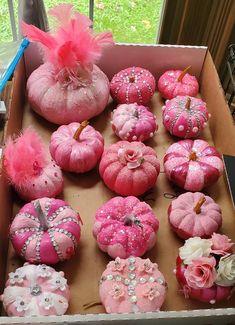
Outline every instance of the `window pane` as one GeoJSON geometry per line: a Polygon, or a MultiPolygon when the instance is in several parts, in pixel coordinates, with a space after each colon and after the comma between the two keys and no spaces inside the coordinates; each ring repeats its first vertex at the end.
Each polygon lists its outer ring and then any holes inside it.
{"type": "MultiPolygon", "coordinates": [[[[13,41],[12,31],[11,26],[10,17],[8,7],[8,1],[6,0],[1,0],[0,3],[0,41],[1,43],[5,42],[9,42],[13,41]]],[[[17,31],[18,29],[18,12],[17,14],[18,6],[18,1],[16,0],[13,1],[14,6],[15,18],[16,26],[17,31]]]]}
{"type": "Polygon", "coordinates": [[[97,31],[103,31],[108,29],[113,31],[114,38],[116,42],[135,43],[156,43],[156,37],[159,24],[163,0],[121,0],[117,1],[113,0],[95,0],[94,13],[94,29],[97,31]]]}

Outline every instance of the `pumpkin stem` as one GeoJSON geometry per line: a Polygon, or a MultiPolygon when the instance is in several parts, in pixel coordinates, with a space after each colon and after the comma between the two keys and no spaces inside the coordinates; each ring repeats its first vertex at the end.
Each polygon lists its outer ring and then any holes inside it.
{"type": "Polygon", "coordinates": [[[75,133],[73,137],[75,140],[78,140],[80,135],[82,131],[89,123],[89,121],[83,121],[78,128],[75,133]]]}
{"type": "Polygon", "coordinates": [[[186,102],[185,109],[189,110],[190,108],[191,103],[191,99],[192,98],[188,97],[186,102]]]}
{"type": "Polygon", "coordinates": [[[191,67],[191,65],[187,67],[181,72],[181,73],[177,79],[178,82],[181,82],[185,75],[191,67]]]}
{"type": "Polygon", "coordinates": [[[40,201],[38,200],[36,200],[35,205],[35,209],[37,213],[37,216],[39,220],[40,224],[40,227],[44,230],[42,231],[47,231],[49,227],[49,225],[47,219],[47,218],[43,212],[42,208],[40,204],[40,201]]]}
{"type": "Polygon", "coordinates": [[[135,76],[133,75],[129,75],[128,78],[129,78],[129,82],[134,83],[135,79],[135,76]]]}
{"type": "Polygon", "coordinates": [[[139,219],[138,219],[133,215],[127,215],[126,217],[125,215],[124,222],[124,226],[132,226],[133,224],[142,228],[143,228],[143,226],[139,219]]]}
{"type": "Polygon", "coordinates": [[[197,159],[197,157],[196,152],[192,151],[189,156],[189,160],[196,161],[197,159]]]}
{"type": "Polygon", "coordinates": [[[204,195],[203,198],[202,196],[196,204],[193,210],[195,210],[193,211],[197,213],[195,214],[200,214],[201,212],[201,206],[205,203],[206,199],[204,195]]]}

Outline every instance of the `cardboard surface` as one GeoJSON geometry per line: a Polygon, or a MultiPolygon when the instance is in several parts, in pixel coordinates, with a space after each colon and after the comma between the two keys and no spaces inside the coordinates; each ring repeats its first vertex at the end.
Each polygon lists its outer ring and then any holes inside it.
{"type": "MultiPolygon", "coordinates": [[[[61,198],[69,202],[72,207],[79,212],[84,223],[82,230],[81,241],[76,255],[69,261],[57,265],[56,270],[63,270],[71,288],[71,299],[68,314],[83,314],[104,313],[104,307],[97,306],[84,310],[84,304],[95,302],[99,302],[98,287],[98,281],[110,258],[99,250],[92,235],[92,226],[96,209],[115,195],[103,184],[96,169],[83,175],[77,175],[70,173],[64,173],[65,183],[65,188],[61,198]]],[[[171,200],[164,194],[169,193],[174,196],[182,192],[170,184],[163,173],[163,156],[170,144],[176,141],[164,128],[161,121],[161,107],[164,103],[157,92],[151,102],[151,109],[157,116],[157,121],[160,127],[154,138],[145,143],[156,150],[161,163],[161,172],[155,186],[151,192],[142,197],[152,208],[160,221],[160,229],[158,233],[157,242],[153,249],[144,256],[150,258],[153,262],[157,262],[166,279],[169,287],[166,300],[163,306],[162,311],[172,311],[206,309],[210,309],[209,314],[213,314],[213,308],[222,308],[235,307],[235,294],[230,301],[213,305],[201,303],[191,300],[186,300],[180,291],[173,272],[175,265],[175,259],[178,253],[178,248],[183,245],[183,240],[179,239],[170,229],[167,218],[167,210],[171,200]]],[[[223,149],[232,155],[233,150],[229,143],[233,136],[234,129],[230,129],[216,118],[217,111],[221,110],[224,120],[229,121],[228,111],[215,79],[217,75],[213,69],[211,58],[207,56],[201,75],[201,89],[203,98],[208,100],[208,108],[212,114],[210,126],[212,134],[208,128],[199,136],[213,144],[213,140],[217,141],[219,150],[223,149]],[[212,97],[219,93],[216,102],[212,97]],[[211,82],[214,88],[211,95],[211,82]]],[[[205,191],[221,206],[223,214],[223,225],[220,232],[228,235],[235,242],[235,217],[227,184],[223,175],[217,183],[205,191]]],[[[23,120],[23,127],[32,126],[37,130],[47,144],[51,134],[58,127],[41,118],[26,105],[23,120]]],[[[91,120],[91,125],[101,132],[105,139],[105,147],[119,140],[112,132],[110,122],[110,112],[114,107],[112,101],[101,115],[91,120]]],[[[15,254],[10,244],[8,254],[7,273],[24,264],[15,254]]],[[[15,195],[14,216],[23,204],[15,195]]],[[[133,319],[146,319],[145,314],[130,317],[133,319]]],[[[219,309],[214,312],[221,315],[224,311],[219,309]]],[[[228,309],[228,313],[234,314],[235,310],[228,309]]],[[[64,318],[57,318],[57,321],[68,320],[64,318]]],[[[154,313],[153,318],[163,314],[154,313]]],[[[128,314],[120,318],[128,319],[128,314]]],[[[201,62],[205,58],[201,56],[201,62]]],[[[201,314],[206,316],[206,312],[201,314]]],[[[104,320],[106,315],[102,316],[104,320]]]]}

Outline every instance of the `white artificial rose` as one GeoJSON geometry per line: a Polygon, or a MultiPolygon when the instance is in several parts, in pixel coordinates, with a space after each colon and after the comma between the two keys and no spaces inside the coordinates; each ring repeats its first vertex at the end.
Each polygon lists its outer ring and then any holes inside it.
{"type": "Polygon", "coordinates": [[[229,256],[225,256],[220,259],[217,271],[217,277],[216,282],[218,285],[225,286],[231,286],[235,285],[235,254],[229,256]]]}
{"type": "Polygon", "coordinates": [[[210,255],[211,251],[212,241],[209,239],[202,239],[199,237],[194,237],[187,240],[186,239],[184,246],[182,246],[179,250],[179,255],[182,260],[183,260],[184,264],[190,264],[191,260],[196,259],[202,257],[207,257],[210,255]]]}

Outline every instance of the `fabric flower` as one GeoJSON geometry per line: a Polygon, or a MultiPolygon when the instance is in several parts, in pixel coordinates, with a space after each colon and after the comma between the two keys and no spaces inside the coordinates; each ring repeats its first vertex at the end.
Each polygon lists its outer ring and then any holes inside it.
{"type": "Polygon", "coordinates": [[[152,263],[150,259],[145,259],[147,260],[141,260],[140,264],[140,268],[139,268],[141,272],[152,274],[154,272],[155,268],[155,265],[157,264],[152,263]]]}
{"type": "Polygon", "coordinates": [[[53,299],[51,294],[47,293],[44,293],[41,297],[41,299],[39,303],[40,306],[45,309],[48,310],[53,307],[54,307],[53,299]]]}
{"type": "Polygon", "coordinates": [[[154,286],[153,284],[147,283],[144,288],[143,295],[145,297],[146,297],[151,301],[159,296],[160,294],[158,290],[156,285],[154,286]]]}
{"type": "Polygon", "coordinates": [[[29,307],[29,302],[26,301],[26,300],[19,296],[17,296],[13,304],[16,308],[17,312],[21,312],[26,311],[29,307]]]}
{"type": "Polygon", "coordinates": [[[234,244],[235,243],[231,243],[231,239],[230,239],[225,235],[218,234],[214,232],[211,238],[212,240],[212,253],[216,254],[217,255],[226,255],[230,253],[231,253],[231,249],[234,244]]]}
{"type": "Polygon", "coordinates": [[[118,155],[120,162],[126,165],[127,165],[128,169],[134,169],[140,166],[144,160],[141,150],[130,148],[132,147],[128,147],[124,148],[120,148],[118,151],[118,155]]]}
{"type": "Polygon", "coordinates": [[[225,256],[220,259],[217,271],[217,277],[216,282],[218,285],[225,286],[231,286],[235,285],[235,254],[229,256],[225,256]]]}
{"type": "Polygon", "coordinates": [[[180,257],[186,265],[191,263],[191,260],[196,259],[202,257],[207,257],[211,254],[211,249],[212,241],[208,239],[202,239],[199,237],[194,237],[187,240],[186,239],[184,246],[182,246],[179,250],[179,255],[180,257]]]}
{"type": "Polygon", "coordinates": [[[112,289],[109,293],[113,298],[113,299],[117,300],[121,299],[124,295],[125,294],[123,285],[121,285],[113,284],[112,289]]]}
{"type": "Polygon", "coordinates": [[[126,264],[125,260],[121,260],[118,256],[115,260],[115,261],[110,262],[110,266],[111,266],[113,272],[117,271],[118,272],[122,272],[126,265],[126,264]]]}
{"type": "Polygon", "coordinates": [[[54,290],[58,290],[65,291],[67,286],[66,287],[67,283],[67,280],[58,273],[53,273],[52,277],[49,281],[50,284],[52,289],[54,290]]]}
{"type": "Polygon", "coordinates": [[[214,283],[216,279],[216,272],[215,268],[216,264],[216,261],[214,257],[199,257],[201,258],[193,259],[185,271],[184,275],[187,283],[189,287],[196,289],[203,288],[210,288],[214,283]]]}
{"type": "Polygon", "coordinates": [[[24,272],[21,271],[23,270],[18,269],[14,272],[9,273],[9,280],[10,284],[14,285],[15,283],[19,284],[23,283],[25,276],[24,272]]]}
{"type": "Polygon", "coordinates": [[[51,268],[43,264],[42,264],[37,266],[36,275],[39,277],[46,278],[51,276],[52,274],[51,270],[49,269],[51,268]]]}

